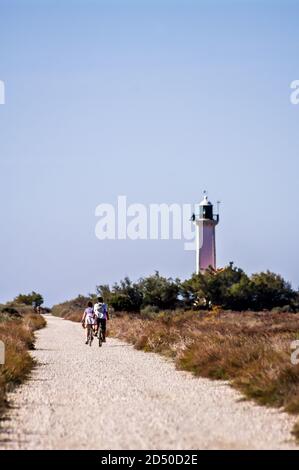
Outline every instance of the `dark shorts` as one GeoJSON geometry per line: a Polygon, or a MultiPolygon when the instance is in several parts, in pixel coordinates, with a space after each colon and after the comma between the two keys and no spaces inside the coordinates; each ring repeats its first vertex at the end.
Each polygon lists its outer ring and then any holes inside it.
{"type": "Polygon", "coordinates": [[[101,319],[97,318],[97,325],[98,327],[101,326],[102,331],[105,335],[106,329],[106,319],[101,319]]]}

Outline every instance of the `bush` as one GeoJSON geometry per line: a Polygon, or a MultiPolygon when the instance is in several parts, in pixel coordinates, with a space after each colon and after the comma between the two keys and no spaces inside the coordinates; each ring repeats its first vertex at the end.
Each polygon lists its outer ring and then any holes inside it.
{"type": "Polygon", "coordinates": [[[3,316],[3,314],[7,314],[6,316],[8,315],[14,317],[21,317],[21,314],[15,308],[11,307],[2,307],[0,312],[3,316]]]}
{"type": "Polygon", "coordinates": [[[158,271],[154,275],[144,278],[139,281],[139,287],[142,294],[143,299],[142,306],[156,306],[160,309],[173,309],[177,307],[179,303],[178,299],[179,289],[179,279],[174,280],[171,278],[166,278],[160,275],[158,271]]]}
{"type": "Polygon", "coordinates": [[[107,303],[113,307],[115,311],[139,312],[141,308],[145,308],[147,306],[157,307],[163,309],[174,309],[179,303],[178,297],[179,291],[179,280],[174,280],[171,278],[166,278],[160,275],[158,271],[155,274],[141,279],[137,282],[134,283],[127,277],[119,283],[115,283],[112,287],[112,289],[106,285],[99,285],[96,289],[98,294],[102,296],[107,303]]]}
{"type": "Polygon", "coordinates": [[[138,283],[134,283],[126,276],[125,279],[113,285],[112,290],[106,285],[100,285],[96,287],[97,294],[102,296],[105,302],[112,306],[114,310],[118,311],[139,312],[142,304],[143,297],[139,287],[138,283]]]}
{"type": "Polygon", "coordinates": [[[31,294],[19,294],[13,301],[19,304],[31,305],[32,306],[38,307],[42,305],[44,301],[42,295],[37,293],[33,291],[31,294]]]}
{"type": "Polygon", "coordinates": [[[282,307],[287,305],[290,306],[296,297],[296,293],[292,289],[290,284],[283,279],[280,275],[268,271],[266,272],[262,272],[258,274],[253,274],[251,278],[252,300],[251,298],[253,310],[271,309],[274,307],[282,307]]]}
{"type": "Polygon", "coordinates": [[[56,305],[53,307],[51,311],[54,316],[62,317],[66,317],[68,315],[80,313],[82,318],[82,315],[84,310],[87,306],[88,302],[92,300],[91,297],[80,295],[79,294],[76,298],[56,305]]]}
{"type": "Polygon", "coordinates": [[[181,294],[184,300],[185,305],[190,307],[195,305],[199,308],[205,307],[218,306],[224,309],[235,310],[251,310],[255,311],[270,310],[279,306],[279,311],[288,312],[297,310],[298,293],[293,291],[289,283],[284,280],[281,276],[269,271],[255,274],[249,277],[239,268],[234,267],[232,262],[225,268],[217,271],[210,269],[203,274],[192,275],[192,278],[182,283],[181,288],[181,294]]]}
{"type": "Polygon", "coordinates": [[[294,308],[292,306],[288,305],[284,305],[283,307],[275,307],[270,311],[273,313],[294,313],[294,308]]]}
{"type": "Polygon", "coordinates": [[[142,309],[140,313],[143,318],[150,317],[151,317],[158,314],[160,310],[159,307],[153,305],[148,305],[142,309]]]}
{"type": "Polygon", "coordinates": [[[45,326],[45,321],[42,316],[31,313],[23,315],[19,318],[14,318],[12,324],[12,317],[4,319],[0,323],[0,338],[5,344],[5,364],[0,367],[0,411],[4,408],[5,403],[6,392],[11,389],[16,385],[22,382],[28,375],[34,363],[33,358],[29,355],[28,350],[34,348],[34,331],[45,326]]]}

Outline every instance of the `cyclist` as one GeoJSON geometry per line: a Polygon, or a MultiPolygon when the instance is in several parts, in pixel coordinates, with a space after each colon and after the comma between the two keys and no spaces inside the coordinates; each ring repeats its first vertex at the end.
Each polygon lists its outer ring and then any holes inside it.
{"type": "Polygon", "coordinates": [[[108,308],[107,304],[103,302],[103,298],[102,297],[98,297],[97,302],[94,306],[94,311],[96,319],[96,334],[98,334],[100,329],[101,329],[103,342],[106,342],[106,321],[109,320],[108,308]]]}
{"type": "Polygon", "coordinates": [[[92,329],[92,331],[95,324],[95,315],[92,302],[88,302],[87,308],[84,311],[81,322],[83,327],[86,328],[86,340],[85,344],[88,344],[89,330],[92,329]]]}

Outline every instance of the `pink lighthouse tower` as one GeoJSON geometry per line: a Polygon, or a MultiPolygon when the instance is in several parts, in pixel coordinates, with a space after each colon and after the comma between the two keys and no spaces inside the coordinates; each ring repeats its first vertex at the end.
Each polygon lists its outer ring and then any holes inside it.
{"type": "Polygon", "coordinates": [[[210,267],[216,270],[216,254],[215,231],[215,227],[219,221],[219,214],[213,214],[213,205],[208,199],[206,192],[204,190],[204,197],[199,206],[199,216],[193,215],[192,220],[196,226],[196,273],[202,273],[210,267]]]}

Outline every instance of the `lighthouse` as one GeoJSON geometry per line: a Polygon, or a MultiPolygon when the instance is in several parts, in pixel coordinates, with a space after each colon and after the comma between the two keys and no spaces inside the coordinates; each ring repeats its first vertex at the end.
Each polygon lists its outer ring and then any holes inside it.
{"type": "Polygon", "coordinates": [[[199,206],[199,215],[192,214],[192,220],[196,226],[196,273],[202,273],[210,267],[216,270],[216,253],[215,232],[215,228],[219,221],[219,214],[213,214],[213,205],[208,199],[206,192],[204,192],[204,197],[199,206]]]}

